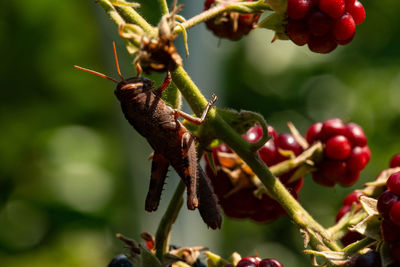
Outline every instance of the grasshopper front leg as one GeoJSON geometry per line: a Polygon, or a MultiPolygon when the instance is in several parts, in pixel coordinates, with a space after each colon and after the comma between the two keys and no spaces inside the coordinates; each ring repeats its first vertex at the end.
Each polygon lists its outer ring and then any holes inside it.
{"type": "Polygon", "coordinates": [[[150,184],[148,193],[146,198],[145,209],[150,212],[155,211],[158,207],[160,201],[161,195],[168,170],[170,164],[168,160],[162,155],[155,152],[152,158],[152,164],[150,184]]]}

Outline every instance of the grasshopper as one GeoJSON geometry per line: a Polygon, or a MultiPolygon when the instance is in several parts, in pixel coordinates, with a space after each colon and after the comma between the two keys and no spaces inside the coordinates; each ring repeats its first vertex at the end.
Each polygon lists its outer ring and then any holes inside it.
{"type": "Polygon", "coordinates": [[[114,92],[121,105],[122,110],[127,120],[148,142],[153,149],[150,184],[145,204],[146,211],[155,211],[159,204],[164,183],[170,164],[174,168],[187,187],[187,207],[191,210],[198,208],[201,216],[205,223],[213,229],[220,228],[222,219],[216,197],[208,179],[198,162],[195,140],[191,134],[177,118],[181,117],[192,123],[199,125],[204,121],[208,111],[217,98],[214,94],[213,99],[208,102],[201,117],[197,118],[167,105],[161,98],[162,93],[172,80],[169,71],[159,89],[153,90],[153,82],[147,78],[139,77],[141,70],[140,66],[136,65],[137,73],[136,77],[124,79],[120,71],[116,52],[115,43],[113,43],[117,72],[122,81],[116,80],[98,72],[76,66],[79,69],[112,81],[117,84],[114,92]]]}

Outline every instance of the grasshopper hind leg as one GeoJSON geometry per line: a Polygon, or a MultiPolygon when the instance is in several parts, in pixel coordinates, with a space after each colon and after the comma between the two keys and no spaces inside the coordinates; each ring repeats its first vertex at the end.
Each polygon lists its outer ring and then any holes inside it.
{"type": "Polygon", "coordinates": [[[160,154],[154,153],[152,160],[152,166],[150,184],[148,193],[146,198],[145,209],[150,212],[155,211],[158,207],[160,201],[161,195],[168,170],[170,164],[168,160],[160,154]]]}

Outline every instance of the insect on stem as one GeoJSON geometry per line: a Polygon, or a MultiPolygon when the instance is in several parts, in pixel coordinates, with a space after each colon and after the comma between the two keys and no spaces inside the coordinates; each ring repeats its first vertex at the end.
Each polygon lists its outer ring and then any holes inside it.
{"type": "Polygon", "coordinates": [[[116,49],[115,42],[113,42],[114,55],[115,59],[116,66],[117,68],[117,72],[123,82],[125,80],[122,75],[120,71],[118,60],[116,49]]]}

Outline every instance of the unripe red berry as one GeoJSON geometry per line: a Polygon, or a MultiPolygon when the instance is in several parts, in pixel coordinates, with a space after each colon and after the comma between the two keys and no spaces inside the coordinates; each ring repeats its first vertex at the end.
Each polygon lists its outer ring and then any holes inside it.
{"type": "Polygon", "coordinates": [[[334,50],[337,46],[337,42],[330,35],[324,36],[316,36],[312,35],[309,40],[308,45],[309,48],[312,52],[325,54],[329,53],[334,50]]]}
{"type": "Polygon", "coordinates": [[[354,202],[355,203],[360,204],[360,200],[359,199],[363,194],[363,193],[355,191],[346,196],[343,201],[343,206],[350,205],[348,206],[352,206],[354,202]]]}
{"type": "Polygon", "coordinates": [[[312,4],[311,0],[288,0],[287,7],[287,14],[290,19],[301,19],[305,17],[310,10],[312,5],[312,4]]]}
{"type": "Polygon", "coordinates": [[[276,153],[276,148],[275,144],[273,140],[269,140],[260,148],[258,152],[260,157],[265,163],[267,166],[271,166],[274,162],[274,160],[276,153]]]}
{"type": "Polygon", "coordinates": [[[345,3],[346,7],[352,5],[354,5],[354,2],[357,0],[345,0],[345,3]]]}
{"type": "Polygon", "coordinates": [[[317,122],[317,123],[312,124],[308,130],[307,129],[306,135],[306,139],[309,144],[312,144],[314,141],[318,139],[318,136],[322,128],[322,124],[321,122],[317,122]]]}
{"type": "Polygon", "coordinates": [[[259,267],[282,267],[282,264],[276,260],[274,259],[264,259],[259,263],[259,267]]]}
{"type": "Polygon", "coordinates": [[[320,0],[319,3],[319,8],[324,12],[331,17],[335,19],[337,19],[341,17],[345,10],[345,1],[343,0],[320,0]]]}
{"type": "Polygon", "coordinates": [[[348,168],[353,171],[360,171],[365,168],[365,167],[369,161],[370,157],[370,151],[367,145],[364,147],[354,147],[351,151],[350,155],[347,161],[348,168]]]}
{"type": "Polygon", "coordinates": [[[317,36],[324,36],[331,32],[333,28],[334,24],[334,20],[324,13],[320,11],[316,10],[310,16],[307,21],[307,24],[310,31],[312,35],[317,36]]]}
{"type": "Polygon", "coordinates": [[[394,203],[391,208],[389,212],[389,216],[392,222],[396,224],[399,228],[400,226],[400,201],[394,203]]]}
{"type": "Polygon", "coordinates": [[[308,41],[310,34],[307,25],[304,20],[289,20],[286,30],[289,37],[296,45],[301,46],[305,45],[308,41]]]}
{"type": "Polygon", "coordinates": [[[399,198],[397,195],[390,191],[386,191],[379,196],[377,204],[377,208],[380,214],[381,214],[384,216],[388,216],[391,208],[399,199],[399,198]]]}
{"type": "Polygon", "coordinates": [[[387,186],[390,191],[398,195],[400,195],[400,172],[395,172],[397,173],[393,173],[388,179],[387,182],[387,186]]]}
{"type": "Polygon", "coordinates": [[[343,41],[352,38],[355,33],[356,26],[353,17],[347,12],[346,12],[337,20],[333,29],[333,34],[336,40],[343,41]]]}
{"type": "Polygon", "coordinates": [[[391,160],[390,163],[390,168],[400,167],[400,153],[395,155],[394,155],[391,160]]]}
{"type": "Polygon", "coordinates": [[[345,214],[351,210],[352,206],[348,205],[344,205],[346,206],[342,206],[339,210],[336,216],[336,222],[338,222],[345,214]]]}
{"type": "Polygon", "coordinates": [[[352,186],[355,182],[356,183],[360,176],[360,172],[358,171],[355,172],[348,170],[346,174],[339,180],[338,181],[339,184],[344,187],[352,186]]]}
{"type": "Polygon", "coordinates": [[[367,139],[365,134],[362,128],[358,124],[350,122],[346,126],[348,133],[344,135],[346,135],[353,146],[357,146],[364,147],[366,144],[367,146],[367,139]]]}
{"type": "Polygon", "coordinates": [[[353,5],[346,6],[346,10],[351,14],[354,20],[357,25],[362,23],[365,20],[366,14],[365,10],[363,6],[359,1],[355,1],[353,5]]]}
{"type": "Polygon", "coordinates": [[[325,141],[330,137],[337,135],[345,135],[349,132],[348,131],[345,125],[342,120],[337,118],[332,118],[334,119],[329,119],[324,122],[323,123],[320,134],[319,136],[322,141],[325,141]]]}
{"type": "Polygon", "coordinates": [[[345,136],[341,135],[337,135],[328,139],[325,145],[325,151],[324,149],[325,155],[329,158],[338,160],[342,160],[345,159],[350,155],[351,149],[351,145],[347,138],[345,136]]]}

